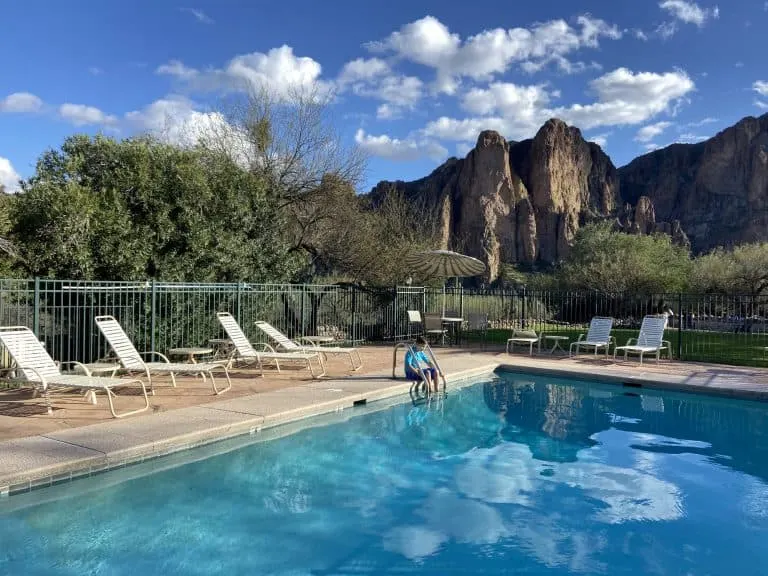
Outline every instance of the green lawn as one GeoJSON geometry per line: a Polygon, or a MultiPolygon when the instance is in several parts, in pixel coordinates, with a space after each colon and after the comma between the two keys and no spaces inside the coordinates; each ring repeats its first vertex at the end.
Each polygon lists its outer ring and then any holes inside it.
{"type": "MultiPolygon", "coordinates": [[[[683,330],[680,348],[678,329],[666,330],[665,339],[671,342],[672,356],[687,361],[696,361],[759,367],[768,367],[768,334],[752,334],[696,331],[683,330]]],[[[568,336],[572,343],[586,329],[577,329],[556,325],[537,325],[536,331],[546,334],[568,336]]],[[[486,339],[487,343],[505,344],[512,330],[492,329],[487,332],[486,339]]],[[[629,338],[638,336],[639,330],[625,329],[614,329],[612,333],[619,346],[624,345],[629,338]]],[[[482,335],[478,332],[465,332],[463,336],[466,342],[480,342],[482,335]]],[[[569,343],[560,343],[563,348],[568,349],[569,343]]]]}

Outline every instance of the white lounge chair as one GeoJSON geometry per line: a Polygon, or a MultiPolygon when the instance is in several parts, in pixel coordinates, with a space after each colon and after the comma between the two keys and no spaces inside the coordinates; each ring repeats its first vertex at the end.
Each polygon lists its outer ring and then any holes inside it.
{"type": "Polygon", "coordinates": [[[317,353],[294,352],[277,352],[267,344],[262,345],[267,349],[261,352],[255,349],[246,336],[235,318],[229,312],[218,312],[217,317],[232,343],[235,349],[231,359],[232,363],[258,364],[262,376],[264,360],[273,360],[278,373],[280,371],[279,360],[304,363],[314,378],[319,378],[325,375],[326,371],[321,355],[317,353]],[[316,375],[312,360],[316,360],[320,370],[316,375]]]}
{"type": "Polygon", "coordinates": [[[575,348],[575,354],[579,354],[580,349],[593,350],[596,357],[599,350],[605,348],[606,359],[608,358],[610,345],[615,343],[611,334],[613,318],[607,317],[593,317],[590,323],[589,329],[586,335],[580,334],[577,341],[572,343],[569,350],[569,356],[573,356],[575,348]]]}
{"type": "Polygon", "coordinates": [[[0,339],[15,363],[16,375],[42,389],[46,402],[47,412],[52,414],[49,387],[66,387],[83,389],[95,405],[96,401],[95,391],[102,390],[107,394],[110,410],[114,418],[120,418],[145,411],[150,406],[146,388],[141,379],[122,379],[91,376],[87,366],[76,362],[61,363],[77,365],[84,371],[85,375],[62,374],[59,367],[30,329],[22,326],[12,326],[8,327],[0,327],[0,339]],[[115,410],[113,399],[116,395],[111,389],[129,385],[140,387],[144,396],[145,406],[139,409],[118,414],[115,410]]]}
{"type": "Polygon", "coordinates": [[[226,364],[220,363],[173,363],[164,355],[155,351],[150,351],[140,354],[115,318],[111,316],[96,316],[95,322],[117,356],[122,367],[130,373],[146,373],[150,386],[153,391],[152,374],[167,374],[171,376],[172,386],[176,387],[175,374],[185,374],[200,375],[205,379],[210,376],[213,392],[218,395],[230,390],[232,385],[226,364]],[[215,371],[223,372],[228,385],[222,389],[218,389],[213,373],[215,371]],[[159,357],[162,362],[145,362],[142,357],[147,355],[159,357]]]}
{"type": "Polygon", "coordinates": [[[640,364],[642,364],[644,355],[649,354],[654,354],[657,362],[659,362],[662,350],[666,350],[669,358],[671,351],[671,347],[669,342],[663,339],[667,323],[667,315],[661,316],[649,315],[644,317],[638,338],[629,338],[625,346],[616,347],[614,350],[614,360],[616,357],[616,352],[620,350],[624,352],[624,361],[629,353],[639,354],[640,364]]]}
{"type": "Polygon", "coordinates": [[[533,345],[540,343],[540,336],[535,333],[537,332],[530,330],[513,330],[512,337],[507,340],[506,349],[507,354],[510,354],[510,349],[514,349],[514,345],[529,346],[529,355],[533,355],[533,345]]]}
{"type": "Polygon", "coordinates": [[[262,321],[258,321],[254,324],[265,333],[276,343],[278,348],[288,352],[306,352],[331,355],[345,355],[349,357],[353,372],[362,368],[362,360],[358,349],[354,348],[334,347],[326,347],[315,345],[304,345],[293,341],[284,334],[266,322],[262,321]]]}

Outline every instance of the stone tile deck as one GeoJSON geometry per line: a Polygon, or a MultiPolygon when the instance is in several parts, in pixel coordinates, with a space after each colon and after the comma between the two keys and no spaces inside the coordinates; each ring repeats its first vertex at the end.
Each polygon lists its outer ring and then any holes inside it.
{"type": "MultiPolygon", "coordinates": [[[[396,397],[408,392],[410,383],[391,378],[392,349],[388,347],[364,348],[365,370],[350,375],[344,362],[331,363],[331,379],[313,380],[301,372],[290,371],[259,378],[248,372],[237,372],[233,377],[233,391],[221,396],[211,396],[210,388],[198,379],[184,378],[177,389],[159,385],[152,401],[154,412],[118,420],[112,420],[102,402],[94,407],[75,394],[56,397],[53,404],[58,408],[52,415],[41,413],[42,402],[15,391],[0,393],[0,495],[17,492],[122,465],[235,436],[259,433],[268,428],[322,414],[347,410],[357,403],[396,397]]],[[[716,394],[768,400],[768,370],[686,363],[663,362],[659,365],[615,362],[587,357],[574,359],[546,356],[507,355],[494,350],[483,352],[475,350],[443,349],[436,352],[453,386],[459,380],[490,373],[499,366],[518,371],[716,394]]],[[[122,395],[118,400],[133,400],[122,395]]]]}

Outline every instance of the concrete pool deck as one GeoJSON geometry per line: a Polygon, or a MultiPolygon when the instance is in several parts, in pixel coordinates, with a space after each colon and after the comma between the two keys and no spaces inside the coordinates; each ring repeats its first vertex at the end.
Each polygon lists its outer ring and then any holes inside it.
{"type": "MultiPolygon", "coordinates": [[[[262,379],[249,375],[233,379],[233,392],[240,382],[240,393],[215,397],[203,391],[205,387],[199,380],[187,379],[177,389],[163,388],[162,395],[151,398],[154,405],[159,398],[160,410],[120,420],[104,419],[103,398],[98,407],[88,404],[75,394],[70,401],[83,403],[82,411],[100,419],[85,426],[49,415],[0,416],[0,432],[6,431],[6,439],[0,442],[0,496],[23,492],[220,440],[242,435],[257,434],[265,429],[319,415],[353,409],[354,405],[408,394],[409,382],[391,379],[392,348],[366,348],[368,372],[309,381],[296,373],[262,379]],[[200,389],[186,405],[176,406],[172,401],[185,385],[200,389]],[[1,425],[6,418],[14,418],[15,426],[1,425]],[[165,397],[170,404],[162,404],[165,397]]],[[[487,375],[500,368],[526,373],[594,380],[603,382],[768,401],[768,370],[762,369],[674,362],[650,363],[639,366],[637,362],[614,362],[588,356],[571,359],[565,357],[508,355],[494,351],[437,349],[450,387],[457,387],[475,377],[487,375]]]]}

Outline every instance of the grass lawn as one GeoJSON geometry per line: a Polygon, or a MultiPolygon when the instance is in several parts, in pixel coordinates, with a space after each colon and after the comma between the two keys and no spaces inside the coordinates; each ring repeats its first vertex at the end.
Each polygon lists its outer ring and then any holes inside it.
{"type": "MultiPolygon", "coordinates": [[[[687,361],[696,361],[759,367],[768,367],[768,334],[753,334],[697,331],[683,330],[682,341],[679,346],[679,333],[677,329],[668,329],[665,334],[665,339],[671,342],[672,356],[687,361]]],[[[576,341],[580,333],[585,333],[587,329],[573,329],[569,327],[554,325],[536,326],[536,332],[569,337],[569,341],[560,345],[567,350],[571,342],[576,341]]],[[[499,329],[492,329],[487,331],[486,342],[504,345],[511,334],[511,330],[499,329]]],[[[614,329],[612,333],[618,345],[624,345],[629,338],[638,336],[639,330],[625,329],[614,329]]],[[[480,342],[482,335],[478,332],[465,332],[462,337],[468,342],[480,342]]]]}

